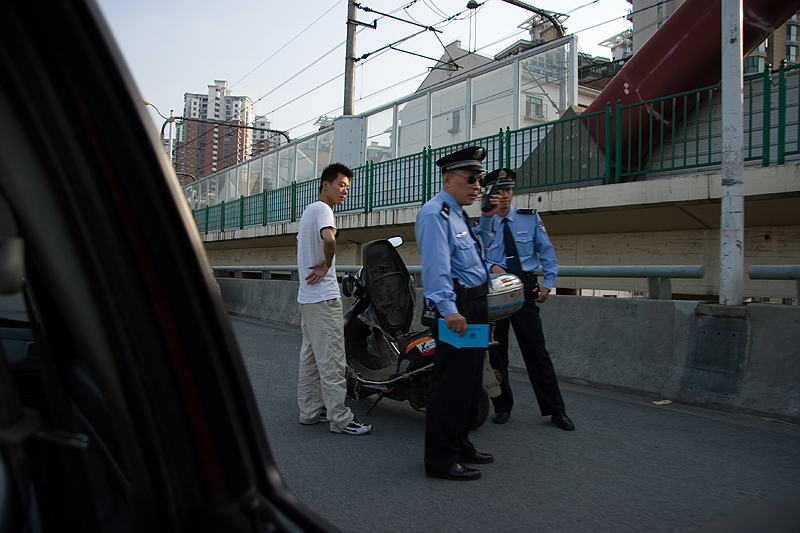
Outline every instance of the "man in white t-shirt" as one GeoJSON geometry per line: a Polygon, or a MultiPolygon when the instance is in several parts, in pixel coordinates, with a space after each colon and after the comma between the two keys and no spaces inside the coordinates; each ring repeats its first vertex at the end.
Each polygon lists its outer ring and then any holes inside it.
{"type": "Polygon", "coordinates": [[[343,311],[335,269],[336,229],[332,206],[344,203],[348,193],[352,171],[344,165],[336,163],[325,168],[321,175],[319,199],[305,208],[300,221],[298,233],[298,270],[301,279],[298,294],[303,339],[300,354],[298,388],[298,402],[301,424],[308,425],[323,421],[329,421],[330,432],[363,435],[372,430],[371,425],[360,423],[345,403],[346,390],[343,311]]]}

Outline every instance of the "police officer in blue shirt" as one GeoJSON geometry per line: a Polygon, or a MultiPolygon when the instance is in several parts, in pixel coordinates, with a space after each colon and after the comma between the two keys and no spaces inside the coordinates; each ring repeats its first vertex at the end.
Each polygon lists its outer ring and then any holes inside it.
{"type": "MultiPolygon", "coordinates": [[[[415,231],[420,258],[427,316],[442,317],[450,330],[463,335],[469,324],[487,324],[487,290],[488,272],[484,260],[482,244],[477,241],[463,207],[472,204],[480,194],[485,150],[480,147],[469,147],[439,159],[437,163],[442,173],[442,190],[422,207],[417,215],[415,231]]],[[[477,413],[482,387],[482,371],[486,348],[456,348],[444,342],[437,342],[434,358],[434,368],[428,391],[426,410],[425,467],[427,476],[458,480],[479,479],[481,471],[463,465],[493,462],[493,455],[478,452],[467,436],[477,413]]],[[[494,215],[496,207],[486,215],[494,215]]]]}
{"type": "Polygon", "coordinates": [[[525,302],[523,308],[509,318],[497,322],[494,332],[494,339],[499,342],[498,346],[490,351],[491,366],[502,374],[501,395],[492,399],[495,412],[493,423],[502,424],[508,422],[513,404],[513,397],[508,378],[508,342],[509,324],[513,327],[542,416],[551,416],[551,421],[562,430],[574,430],[574,424],[566,414],[556,375],[546,347],[537,303],[542,304],[547,300],[558,273],[558,266],[553,247],[537,210],[512,207],[511,202],[516,175],[512,169],[497,169],[486,176],[485,183],[487,187],[496,182],[498,193],[492,202],[498,209],[490,221],[483,217],[475,231],[490,243],[487,253],[487,265],[492,272],[509,272],[520,277],[525,285],[525,302]],[[544,276],[541,286],[537,285],[535,272],[541,263],[544,276]]]}

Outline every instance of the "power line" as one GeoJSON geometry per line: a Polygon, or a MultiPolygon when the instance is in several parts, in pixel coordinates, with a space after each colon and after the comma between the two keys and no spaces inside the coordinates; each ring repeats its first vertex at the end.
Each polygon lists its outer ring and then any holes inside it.
{"type": "MultiPolygon", "coordinates": [[[[474,51],[455,58],[450,55],[450,59],[454,62],[463,57],[475,53],[522,34],[526,33],[525,29],[511,33],[492,42],[478,48],[474,51]]],[[[616,17],[600,23],[572,32],[574,35],[618,20],[624,19],[633,14],[641,12],[655,7],[665,2],[661,1],[650,6],[634,11],[627,15],[616,17]]],[[[308,95],[341,77],[343,75],[339,75],[324,82],[314,88],[276,108],[267,114],[272,113],[308,95]]],[[[257,100],[254,103],[258,102],[265,98],[284,85],[337,49],[342,46],[343,42],[336,47],[268,93],[257,100]]],[[[440,27],[444,25],[448,25],[459,18],[464,12],[464,10],[439,22],[432,25],[435,27],[440,27]]],[[[384,53],[387,48],[402,52],[406,51],[395,48],[390,46],[366,54],[361,57],[369,56],[365,62],[377,58],[379,53],[384,53]]],[[[587,3],[570,10],[570,14],[587,7],[599,2],[599,0],[593,0],[587,3]]],[[[395,13],[401,10],[406,10],[419,1],[414,0],[405,5],[390,12],[395,13]]],[[[420,76],[426,73],[421,73],[391,86],[390,88],[400,85],[420,76]]],[[[386,88],[365,97],[360,98],[358,101],[363,101],[389,89],[386,88]]],[[[317,118],[313,118],[289,129],[291,130],[309,123],[317,118]]],[[[428,4],[428,0],[423,0],[426,6],[435,13],[434,9],[428,4]]],[[[446,50],[440,38],[439,40],[441,45],[446,50]]],[[[412,20],[415,20],[413,16],[409,15],[412,20]]],[[[407,39],[415,35],[413,35],[406,38],[407,39]]]]}
{"type": "Polygon", "coordinates": [[[283,50],[290,44],[317,23],[344,0],[339,0],[312,23],[299,33],[261,63],[232,85],[230,86],[231,88],[249,76],[258,69],[283,50]]]}
{"type": "MultiPolygon", "coordinates": [[[[347,42],[343,41],[308,65],[260,98],[253,102],[254,104],[259,102],[303,73],[329,55],[337,50],[347,42]]],[[[378,20],[382,19],[386,15],[381,13],[381,17],[378,20]]],[[[409,5],[413,5],[417,0],[413,0],[409,5]]],[[[395,12],[402,8],[394,11],[395,12]]]]}
{"type": "MultiPolygon", "coordinates": [[[[301,99],[318,90],[328,84],[340,78],[344,74],[340,74],[328,80],[298,96],[271,111],[270,113],[277,111],[288,105],[301,99]]],[[[293,76],[274,89],[257,100],[255,101],[258,102],[265,98],[284,85],[295,78],[326,57],[331,53],[341,47],[344,42],[343,42],[322,56],[293,76]]],[[[423,71],[422,73],[415,75],[363,97],[360,98],[356,101],[362,102],[389,90],[427,74],[423,71]]],[[[484,49],[526,32],[522,30],[510,34],[485,45],[474,51],[477,52],[484,49]]],[[[595,25],[572,32],[574,34],[586,31],[590,29],[622,19],[627,18],[626,16],[620,16],[595,25]]],[[[435,24],[435,26],[448,25],[464,12],[462,11],[435,24]]],[[[577,7],[569,11],[569,13],[574,13],[574,12],[599,2],[599,0],[594,0],[592,1],[577,7]]],[[[387,50],[383,49],[380,49],[369,54],[373,55],[366,60],[365,63],[376,58],[387,50]]],[[[632,12],[628,15],[641,12],[657,6],[664,2],[659,2],[652,5],[632,12]]],[[[289,129],[292,130],[308,124],[317,119],[316,118],[312,118],[289,129]]],[[[396,9],[391,13],[406,9],[416,3],[419,0],[414,0],[405,6],[396,9]]],[[[341,109],[342,108],[338,107],[324,114],[329,115],[341,109]]],[[[450,56],[451,60],[456,61],[462,57],[469,55],[474,52],[471,52],[454,59],[450,56]]],[[[423,0],[426,6],[430,9],[435,12],[428,4],[427,0],[423,0]]],[[[322,18],[321,17],[304,30],[301,34],[322,18]]],[[[338,4],[337,3],[325,13],[326,14],[338,4]]],[[[444,49],[444,45],[439,38],[441,44],[444,49]]],[[[224,135],[229,137],[232,133],[224,135]]],[[[475,69],[471,69],[465,72],[469,72],[475,69]]],[[[405,38],[407,39],[414,36],[414,35],[405,38]]],[[[414,19],[409,14],[409,18],[414,19]]],[[[258,68],[266,62],[260,64],[258,68]]],[[[390,44],[389,48],[393,49],[390,44]]],[[[209,165],[205,165],[205,168],[209,165]]],[[[284,46],[281,50],[286,47],[284,46]]]]}
{"type": "Polygon", "coordinates": [[[259,102],[297,77],[301,74],[306,71],[326,57],[338,49],[346,43],[343,40],[340,44],[330,50],[289,78],[252,103],[255,104],[259,102]]]}
{"type": "Polygon", "coordinates": [[[274,109],[267,114],[273,113],[302,98],[313,92],[334,81],[344,76],[344,72],[330,79],[302,94],[274,109]]]}
{"type": "Polygon", "coordinates": [[[577,7],[565,12],[564,14],[568,14],[572,13],[596,3],[600,1],[601,0],[593,0],[583,5],[577,7]]]}

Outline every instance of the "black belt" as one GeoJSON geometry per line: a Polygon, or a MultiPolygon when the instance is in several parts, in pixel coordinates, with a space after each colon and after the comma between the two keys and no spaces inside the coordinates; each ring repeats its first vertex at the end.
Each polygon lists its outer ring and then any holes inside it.
{"type": "MultiPolygon", "coordinates": [[[[466,288],[460,285],[460,283],[454,278],[454,288],[457,298],[456,302],[458,312],[465,313],[464,300],[470,300],[485,297],[488,293],[488,284],[486,283],[470,288],[466,288]]],[[[426,306],[423,310],[421,321],[422,325],[432,328],[435,333],[437,326],[437,319],[442,317],[438,310],[434,308],[429,308],[426,306]]]]}
{"type": "Polygon", "coordinates": [[[475,287],[463,289],[464,293],[464,297],[467,299],[473,299],[482,297],[488,295],[488,284],[485,283],[475,287]]]}

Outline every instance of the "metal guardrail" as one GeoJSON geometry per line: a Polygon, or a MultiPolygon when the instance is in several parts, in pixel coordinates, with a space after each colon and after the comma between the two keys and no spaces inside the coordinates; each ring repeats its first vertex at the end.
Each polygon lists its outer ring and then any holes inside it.
{"type": "Polygon", "coordinates": [[[797,305],[800,305],[800,265],[751,265],[748,270],[749,278],[755,280],[795,280],[797,289],[797,305]]]}
{"type": "MultiPolygon", "coordinates": [[[[671,300],[671,278],[683,278],[702,279],[705,274],[705,267],[701,265],[641,265],[639,266],[559,266],[559,277],[635,278],[648,278],[649,299],[671,300]]],[[[272,279],[272,273],[289,272],[292,280],[297,281],[299,277],[297,265],[263,265],[261,266],[215,266],[211,269],[216,272],[225,271],[232,271],[235,278],[242,278],[242,272],[262,272],[262,279],[272,279]]],[[[356,273],[361,269],[361,265],[336,265],[337,272],[356,273]]],[[[416,265],[406,266],[410,274],[417,276],[421,273],[421,267],[416,265]]],[[[536,275],[543,275],[540,268],[536,275]]]]}

